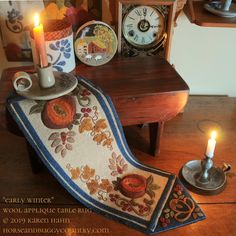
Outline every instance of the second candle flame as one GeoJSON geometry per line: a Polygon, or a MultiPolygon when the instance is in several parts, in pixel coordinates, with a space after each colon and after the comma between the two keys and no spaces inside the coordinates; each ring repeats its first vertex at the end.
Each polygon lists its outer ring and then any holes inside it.
{"type": "Polygon", "coordinates": [[[216,131],[212,131],[211,134],[211,139],[214,139],[215,140],[217,136],[217,132],[216,131]]]}

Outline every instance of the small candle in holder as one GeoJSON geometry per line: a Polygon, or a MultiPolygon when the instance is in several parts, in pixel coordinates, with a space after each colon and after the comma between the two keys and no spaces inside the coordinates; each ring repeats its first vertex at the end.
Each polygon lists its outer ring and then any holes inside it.
{"type": "Polygon", "coordinates": [[[49,66],[48,65],[48,63],[46,49],[44,37],[44,33],[43,26],[40,22],[39,15],[36,13],[34,16],[34,26],[33,30],[35,46],[37,56],[39,61],[39,65],[41,68],[49,66]]]}
{"type": "Polygon", "coordinates": [[[217,135],[216,131],[212,131],[211,136],[211,137],[208,141],[208,143],[205,155],[208,157],[212,158],[214,156],[214,152],[216,144],[216,140],[215,140],[217,135]]]}

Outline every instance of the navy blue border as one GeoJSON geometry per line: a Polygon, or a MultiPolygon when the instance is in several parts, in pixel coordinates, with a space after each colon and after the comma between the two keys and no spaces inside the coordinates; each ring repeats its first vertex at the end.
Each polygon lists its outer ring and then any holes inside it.
{"type": "Polygon", "coordinates": [[[167,199],[167,194],[173,184],[175,179],[175,175],[168,173],[141,163],[134,157],[129,148],[124,135],[122,126],[120,122],[111,100],[110,97],[106,96],[103,92],[89,81],[78,76],[79,83],[93,92],[97,99],[101,104],[107,117],[109,123],[111,127],[118,146],[122,154],[130,164],[139,169],[166,177],[168,177],[168,181],[160,199],[155,209],[154,210],[150,221],[143,220],[139,218],[112,208],[103,204],[92,198],[76,185],[69,177],[52,157],[38,136],[35,130],[30,123],[17,102],[25,98],[18,97],[8,100],[7,107],[28,140],[35,149],[37,153],[41,158],[44,163],[67,191],[77,199],[89,208],[92,208],[96,212],[121,222],[147,233],[154,233],[160,231],[156,228],[158,223],[156,220],[157,216],[160,212],[160,208],[167,199]],[[111,215],[111,214],[97,208],[84,201],[80,196],[85,198],[95,205],[103,209],[116,215],[111,215]],[[129,222],[119,217],[117,215],[124,217],[145,225],[148,227],[147,229],[133,222],[129,222]],[[115,118],[115,122],[105,102],[103,97],[98,93],[100,92],[105,97],[110,107],[115,118]],[[12,107],[15,107],[16,113],[22,118],[22,123],[18,120],[12,107]],[[121,140],[115,125],[116,122],[118,128],[121,136],[121,140]],[[28,132],[24,129],[23,123],[28,128],[28,132]],[[71,186],[71,188],[75,190],[75,192],[70,189],[66,184],[66,183],[71,186]],[[53,170],[52,166],[58,171],[57,173],[53,170]]]}

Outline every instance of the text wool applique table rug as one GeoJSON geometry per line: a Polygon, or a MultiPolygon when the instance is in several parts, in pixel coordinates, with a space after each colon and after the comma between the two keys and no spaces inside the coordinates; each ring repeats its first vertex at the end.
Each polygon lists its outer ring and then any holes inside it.
{"type": "Polygon", "coordinates": [[[78,86],[71,94],[48,101],[36,101],[19,97],[9,98],[7,106],[18,125],[43,162],[65,189],[79,201],[92,210],[143,232],[150,234],[161,232],[198,221],[204,219],[205,215],[191,197],[175,175],[158,169],[141,164],[132,154],[126,142],[120,122],[110,98],[92,84],[88,80],[78,77],[78,86]]]}

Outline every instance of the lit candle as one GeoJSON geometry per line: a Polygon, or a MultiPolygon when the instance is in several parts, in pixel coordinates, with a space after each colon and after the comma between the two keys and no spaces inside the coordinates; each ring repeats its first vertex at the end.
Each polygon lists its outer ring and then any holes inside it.
{"type": "Polygon", "coordinates": [[[34,40],[35,44],[36,54],[38,58],[40,67],[47,67],[48,65],[47,55],[46,50],[44,37],[44,33],[43,26],[40,22],[39,15],[36,13],[34,17],[34,25],[35,27],[33,28],[34,40]]]}
{"type": "Polygon", "coordinates": [[[208,141],[208,143],[205,155],[211,158],[214,156],[214,152],[216,144],[216,140],[215,140],[217,135],[216,131],[214,131],[211,133],[211,137],[208,141]]]}

